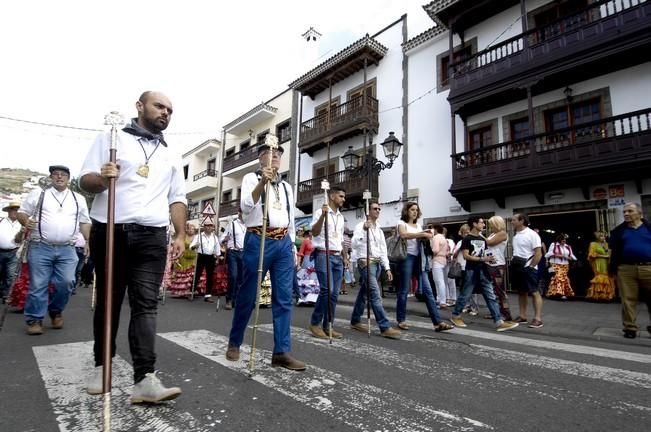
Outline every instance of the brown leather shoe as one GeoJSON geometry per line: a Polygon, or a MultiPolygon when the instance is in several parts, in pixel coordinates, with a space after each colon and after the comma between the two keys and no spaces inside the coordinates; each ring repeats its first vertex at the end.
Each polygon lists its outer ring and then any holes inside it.
{"type": "Polygon", "coordinates": [[[240,351],[239,347],[235,346],[229,345],[225,355],[227,360],[232,361],[238,361],[240,357],[240,351]]]}
{"type": "Polygon", "coordinates": [[[394,328],[390,327],[380,333],[384,337],[392,339],[400,339],[401,335],[400,331],[394,328]]]}
{"type": "Polygon", "coordinates": [[[271,366],[275,368],[280,367],[295,371],[305,371],[306,367],[305,363],[299,360],[295,359],[288,353],[274,353],[272,356],[271,366]]]}
{"type": "Polygon", "coordinates": [[[368,331],[368,327],[366,324],[359,322],[357,323],[351,324],[351,328],[359,331],[367,333],[368,331]]]}
{"type": "Polygon", "coordinates": [[[404,321],[398,323],[398,328],[400,328],[402,330],[409,330],[410,326],[404,321]]]}
{"type": "Polygon", "coordinates": [[[42,323],[39,321],[33,321],[32,323],[28,324],[27,330],[26,331],[28,335],[39,335],[43,334],[43,330],[42,323]]]}
{"type": "Polygon", "coordinates": [[[327,339],[328,337],[320,326],[316,325],[310,325],[308,328],[313,336],[317,338],[327,339]]]}
{"type": "Polygon", "coordinates": [[[64,324],[64,320],[62,314],[57,314],[51,318],[52,328],[55,329],[62,329],[64,324]]]}

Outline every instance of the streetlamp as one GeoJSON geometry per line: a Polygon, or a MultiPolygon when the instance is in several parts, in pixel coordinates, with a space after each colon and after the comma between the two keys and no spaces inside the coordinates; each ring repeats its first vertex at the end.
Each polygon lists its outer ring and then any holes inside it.
{"type": "Polygon", "coordinates": [[[388,164],[373,157],[372,150],[372,142],[370,133],[369,135],[369,143],[368,152],[364,159],[362,166],[358,165],[361,157],[353,151],[352,146],[349,147],[342,157],[345,169],[353,175],[362,176],[366,174],[368,178],[368,191],[372,191],[372,178],[373,172],[379,172],[386,169],[391,169],[395,160],[398,158],[402,144],[395,136],[393,130],[381,144],[385,155],[388,160],[388,164]]]}

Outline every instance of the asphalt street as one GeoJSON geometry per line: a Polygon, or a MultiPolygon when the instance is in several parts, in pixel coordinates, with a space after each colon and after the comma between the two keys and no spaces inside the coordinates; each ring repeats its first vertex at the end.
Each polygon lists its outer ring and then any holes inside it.
{"type": "MultiPolygon", "coordinates": [[[[228,362],[224,357],[232,313],[198,299],[193,302],[183,299],[169,299],[160,307],[157,345],[159,374],[165,384],[181,386],[184,395],[174,401],[158,406],[131,406],[128,399],[133,381],[126,335],[129,306],[123,308],[117,356],[113,365],[112,422],[114,431],[484,431],[648,431],[651,420],[651,339],[645,331],[635,340],[626,340],[618,334],[618,305],[547,302],[546,326],[539,331],[522,326],[510,332],[496,333],[482,316],[468,318],[469,328],[435,334],[422,305],[410,298],[408,319],[413,325],[399,341],[382,338],[375,326],[371,338],[349,327],[353,293],[340,298],[335,328],[343,333],[343,339],[331,341],[312,338],[307,329],[311,307],[294,308],[292,341],[294,355],[308,363],[305,373],[270,368],[272,336],[271,309],[261,309],[255,375],[248,377],[250,330],[239,362],[228,362]]],[[[101,431],[103,398],[84,393],[84,381],[92,366],[92,334],[89,290],[83,289],[69,302],[63,330],[46,329],[42,336],[26,336],[23,316],[2,305],[0,337],[0,402],[2,432],[101,431]]],[[[389,296],[384,300],[392,320],[395,299],[389,296]]],[[[646,311],[641,310],[641,324],[647,327],[646,311]]],[[[442,311],[443,318],[449,318],[449,311],[442,311]]]]}

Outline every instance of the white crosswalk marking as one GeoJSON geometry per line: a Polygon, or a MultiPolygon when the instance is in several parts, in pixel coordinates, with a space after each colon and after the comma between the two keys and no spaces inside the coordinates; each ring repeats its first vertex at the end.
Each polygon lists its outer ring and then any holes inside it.
{"type": "MultiPolygon", "coordinates": [[[[102,430],[102,397],[88,395],[85,390],[85,380],[92,370],[92,341],[32,347],[58,423],[60,431],[94,432],[102,430]]],[[[117,355],[112,364],[113,375],[111,396],[112,408],[111,425],[115,431],[135,430],[153,432],[178,432],[215,430],[200,425],[189,413],[176,411],[172,404],[157,406],[155,410],[145,406],[132,406],[128,399],[131,392],[133,371],[131,365],[117,355]]]]}
{"type": "MultiPolygon", "coordinates": [[[[524,365],[540,367],[566,374],[595,379],[647,389],[651,389],[651,375],[644,373],[574,361],[526,353],[500,348],[491,347],[484,345],[470,343],[467,350],[469,355],[478,355],[487,358],[520,363],[524,365]]],[[[439,340],[413,332],[403,332],[403,339],[439,345],[439,340]]],[[[409,323],[413,327],[424,328],[432,332],[432,327],[421,323],[412,322],[409,323]]],[[[457,334],[462,335],[466,333],[466,329],[456,329],[445,334],[457,334]]],[[[342,325],[350,324],[342,319],[335,319],[335,323],[342,325]]],[[[523,338],[510,337],[510,340],[518,340],[523,338]]],[[[460,350],[465,348],[456,347],[460,350]]],[[[475,333],[485,333],[476,331],[475,333]]],[[[567,346],[571,344],[561,344],[567,346]]]]}
{"type": "MultiPolygon", "coordinates": [[[[615,350],[557,342],[534,339],[509,335],[492,331],[485,331],[471,330],[467,328],[460,329],[458,328],[450,332],[453,334],[457,333],[461,335],[470,336],[476,338],[491,340],[499,342],[511,343],[531,347],[563,351],[572,353],[589,355],[594,356],[612,359],[617,359],[638,362],[644,364],[651,364],[651,355],[615,350]]],[[[431,322],[414,321],[409,322],[409,326],[432,331],[432,326],[431,322]]],[[[338,305],[337,310],[347,309],[352,311],[352,307],[345,305],[338,305]]],[[[342,319],[336,319],[334,321],[342,324],[349,325],[349,321],[342,319]]]]}
{"type": "MultiPolygon", "coordinates": [[[[421,431],[456,430],[468,431],[494,429],[488,425],[475,420],[431,407],[405,397],[330,371],[313,366],[301,373],[271,369],[269,360],[272,353],[264,350],[256,350],[260,358],[256,358],[257,367],[254,380],[316,410],[335,416],[342,422],[352,427],[365,431],[387,430],[416,432],[421,431]]],[[[163,333],[159,336],[186,348],[230,369],[244,373],[248,372],[247,365],[244,361],[234,362],[227,361],[224,356],[228,343],[228,339],[208,331],[163,333]]],[[[247,347],[241,346],[243,358],[248,360],[247,347]]]]}
{"type": "MultiPolygon", "coordinates": [[[[641,411],[647,414],[651,411],[651,407],[619,401],[614,401],[607,397],[601,398],[582,392],[509,376],[466,366],[460,372],[459,365],[438,360],[433,356],[426,359],[428,367],[423,367],[424,357],[359,341],[359,339],[342,338],[329,345],[328,340],[314,338],[307,330],[292,326],[292,337],[296,341],[337,351],[358,358],[365,358],[392,367],[399,363],[402,371],[416,374],[431,379],[448,381],[462,388],[476,388],[483,392],[498,393],[504,388],[509,388],[521,395],[529,394],[533,397],[547,398],[549,404],[562,399],[567,403],[573,398],[578,404],[587,402],[596,409],[611,409],[614,413],[626,416],[636,411],[641,411]]],[[[463,351],[462,355],[471,355],[475,352],[463,344],[450,344],[442,340],[437,349],[443,348],[463,351]]],[[[420,341],[428,336],[416,335],[403,332],[403,341],[420,341]]],[[[259,325],[259,330],[266,333],[273,333],[272,324],[259,325]]],[[[427,343],[435,343],[434,339],[429,339],[427,343]]],[[[380,332],[374,332],[374,337],[378,337],[380,332]]],[[[334,321],[344,327],[342,322],[334,321]]],[[[398,348],[401,342],[396,342],[398,348]]]]}

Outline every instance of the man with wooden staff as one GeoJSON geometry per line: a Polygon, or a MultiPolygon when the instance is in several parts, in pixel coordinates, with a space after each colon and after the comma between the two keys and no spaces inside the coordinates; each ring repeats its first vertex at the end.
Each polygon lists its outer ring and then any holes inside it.
{"type": "Polygon", "coordinates": [[[334,186],[328,192],[328,202],[314,213],[311,227],[313,235],[313,244],[315,248],[315,267],[320,286],[320,290],[311,319],[309,329],[314,337],[326,339],[330,337],[338,339],[342,337],[342,333],[330,329],[334,321],[336,305],[343,276],[343,267],[349,265],[347,253],[343,248],[344,218],[340,211],[345,201],[346,191],[340,187],[334,186]],[[330,274],[328,279],[326,260],[329,260],[330,274]],[[326,228],[329,235],[327,246],[326,243],[326,228]],[[327,226],[323,223],[327,215],[327,226]]]}
{"type": "Polygon", "coordinates": [[[97,306],[94,312],[94,347],[95,369],[87,384],[88,394],[102,394],[102,380],[105,272],[107,216],[109,178],[116,178],[114,241],[114,267],[111,340],[111,356],[115,356],[115,343],[122,301],[127,290],[131,313],[128,335],[134,370],[134,386],[131,403],[156,403],[178,397],[182,393],[179,387],[165,388],[156,374],[155,365],[156,358],[155,347],[158,294],[165,267],[167,254],[166,232],[170,216],[176,232],[173,248],[173,259],[178,258],[184,250],[186,211],[186,201],[181,156],[167,145],[162,134],[169,124],[172,113],[172,104],[162,93],[148,91],[142,94],[136,104],[138,116],[117,134],[117,164],[108,162],[110,134],[100,134],[89,151],[80,174],[80,184],[83,189],[96,194],[90,213],[93,222],[90,239],[91,256],[96,266],[97,306]]]}
{"type": "Polygon", "coordinates": [[[306,367],[305,363],[292,357],[290,328],[291,322],[293,280],[295,272],[294,221],[294,202],[291,186],[280,178],[278,171],[283,151],[282,146],[272,150],[268,144],[258,146],[258,153],[260,168],[257,172],[245,175],[242,184],[240,207],[242,211],[243,221],[247,228],[242,256],[242,279],[235,305],[226,358],[230,361],[237,361],[240,357],[240,349],[248,323],[256,302],[258,271],[265,275],[269,270],[272,286],[272,304],[274,347],[271,362],[271,367],[281,367],[296,371],[303,371],[306,367]],[[258,268],[260,255],[264,210],[262,205],[268,202],[267,211],[268,222],[265,234],[264,252],[261,269],[258,268]],[[265,196],[265,190],[269,191],[270,196],[265,196]]]}
{"type": "Polygon", "coordinates": [[[360,288],[354,306],[351,318],[351,328],[365,333],[369,331],[369,327],[361,322],[363,313],[367,303],[367,292],[370,284],[370,304],[382,336],[391,339],[399,339],[401,335],[400,331],[391,327],[390,322],[385,313],[379,291],[378,281],[383,267],[387,273],[387,280],[392,282],[393,278],[390,267],[384,233],[377,223],[381,208],[376,199],[371,199],[368,217],[367,221],[359,222],[354,231],[352,242],[352,258],[357,260],[360,277],[360,288]],[[369,253],[367,257],[367,238],[368,239],[369,253]],[[367,271],[371,274],[368,280],[367,271]]]}

